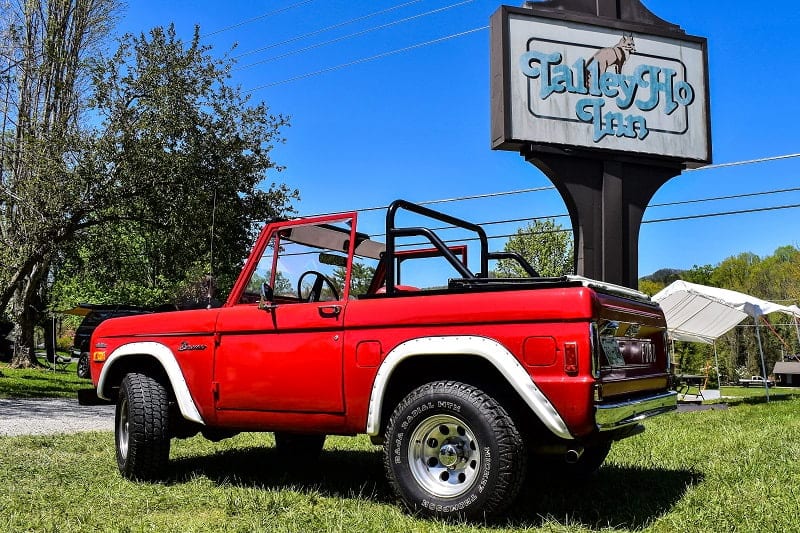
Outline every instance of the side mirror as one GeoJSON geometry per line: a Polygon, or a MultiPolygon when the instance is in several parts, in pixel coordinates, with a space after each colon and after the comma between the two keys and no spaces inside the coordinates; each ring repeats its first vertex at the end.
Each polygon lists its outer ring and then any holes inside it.
{"type": "Polygon", "coordinates": [[[260,293],[260,300],[258,306],[259,309],[263,310],[272,311],[278,306],[274,304],[274,290],[270,285],[266,283],[262,283],[260,293]]]}

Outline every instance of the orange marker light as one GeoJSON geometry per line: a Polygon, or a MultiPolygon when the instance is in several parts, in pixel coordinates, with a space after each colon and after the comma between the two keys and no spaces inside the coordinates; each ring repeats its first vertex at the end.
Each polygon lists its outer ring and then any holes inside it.
{"type": "Polygon", "coordinates": [[[95,362],[103,362],[107,359],[106,352],[104,351],[94,351],[92,355],[92,360],[95,362]]]}

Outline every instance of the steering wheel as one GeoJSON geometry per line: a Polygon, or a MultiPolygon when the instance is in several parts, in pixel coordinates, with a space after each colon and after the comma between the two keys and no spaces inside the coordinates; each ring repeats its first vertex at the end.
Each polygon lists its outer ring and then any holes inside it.
{"type": "Polygon", "coordinates": [[[324,284],[327,284],[334,297],[334,300],[339,300],[339,294],[333,282],[325,275],[317,271],[310,270],[305,272],[299,277],[298,281],[297,292],[301,302],[313,302],[320,301],[324,284]],[[304,298],[302,291],[304,278],[310,275],[314,275],[316,277],[307,297],[304,298]]]}

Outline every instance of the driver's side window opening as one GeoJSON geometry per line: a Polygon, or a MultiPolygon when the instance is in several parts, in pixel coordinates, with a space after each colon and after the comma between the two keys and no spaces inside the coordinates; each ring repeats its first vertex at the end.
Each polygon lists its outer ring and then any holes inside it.
{"type": "MultiPolygon", "coordinates": [[[[261,291],[261,286],[265,283],[271,287],[274,301],[279,304],[335,301],[343,299],[345,291],[343,289],[347,273],[347,254],[349,246],[350,229],[343,223],[334,224],[313,224],[287,227],[279,230],[273,234],[249,281],[240,303],[255,303],[261,291]]],[[[351,282],[351,287],[358,283],[355,277],[351,282]]],[[[360,274],[362,268],[356,267],[360,274]]]]}

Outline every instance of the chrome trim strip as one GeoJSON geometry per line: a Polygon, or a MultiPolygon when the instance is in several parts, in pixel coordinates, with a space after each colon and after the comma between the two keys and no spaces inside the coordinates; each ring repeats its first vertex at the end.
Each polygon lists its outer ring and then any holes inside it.
{"type": "Polygon", "coordinates": [[[595,416],[597,427],[600,431],[607,431],[638,423],[647,418],[668,412],[677,409],[677,394],[674,390],[665,393],[641,399],[631,400],[610,404],[596,404],[596,416],[595,416]]]}

